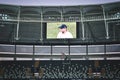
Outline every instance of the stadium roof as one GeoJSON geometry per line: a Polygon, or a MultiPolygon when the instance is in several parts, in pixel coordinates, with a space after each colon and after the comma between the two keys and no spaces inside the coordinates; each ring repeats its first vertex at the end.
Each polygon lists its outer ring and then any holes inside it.
{"type": "Polygon", "coordinates": [[[62,6],[77,5],[87,5],[98,4],[109,3],[116,2],[120,2],[120,0],[0,0],[0,4],[7,4],[16,5],[20,5],[31,6],[29,5],[34,6],[62,6]]]}

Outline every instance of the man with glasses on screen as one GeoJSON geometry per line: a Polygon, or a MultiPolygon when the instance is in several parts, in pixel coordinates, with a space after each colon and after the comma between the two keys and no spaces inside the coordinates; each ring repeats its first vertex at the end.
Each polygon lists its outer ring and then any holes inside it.
{"type": "Polygon", "coordinates": [[[60,31],[57,36],[57,38],[73,38],[73,35],[67,30],[67,26],[64,24],[63,24],[57,28],[61,29],[60,30],[60,31]]]}

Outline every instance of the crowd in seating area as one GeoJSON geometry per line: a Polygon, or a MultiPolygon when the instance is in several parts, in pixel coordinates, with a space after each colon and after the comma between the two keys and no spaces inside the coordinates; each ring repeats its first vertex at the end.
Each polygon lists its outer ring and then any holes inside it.
{"type": "Polygon", "coordinates": [[[120,65],[119,61],[91,61],[87,60],[83,61],[69,61],[71,60],[66,61],[62,60],[64,61],[1,61],[0,64],[0,80],[5,79],[9,80],[14,79],[14,80],[21,79],[29,80],[33,79],[38,80],[36,79],[45,80],[53,79],[52,80],[56,79],[59,80],[57,79],[65,80],[63,79],[72,80],[91,80],[95,79],[100,80],[120,80],[120,65]]]}

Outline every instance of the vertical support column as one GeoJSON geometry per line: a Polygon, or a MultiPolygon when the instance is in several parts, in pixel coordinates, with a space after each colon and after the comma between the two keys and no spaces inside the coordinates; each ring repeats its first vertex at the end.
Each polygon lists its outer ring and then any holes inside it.
{"type": "Polygon", "coordinates": [[[82,40],[85,40],[85,30],[83,20],[83,15],[81,7],[80,10],[81,15],[80,13],[81,16],[81,20],[82,28],[82,40]]]}
{"type": "Polygon", "coordinates": [[[71,60],[71,56],[70,52],[71,54],[70,45],[70,39],[68,39],[68,54],[69,58],[68,56],[69,60],[71,60]]]}
{"type": "Polygon", "coordinates": [[[68,46],[68,52],[70,56],[70,43],[68,46]]]}
{"type": "Polygon", "coordinates": [[[43,39],[43,16],[42,7],[41,10],[41,31],[40,40],[42,43],[43,39]]]}
{"type": "Polygon", "coordinates": [[[52,53],[53,55],[53,46],[51,44],[51,56],[50,60],[53,60],[52,53]]]}
{"type": "Polygon", "coordinates": [[[88,60],[88,45],[86,45],[86,60],[88,60]]]}
{"type": "Polygon", "coordinates": [[[15,50],[14,61],[16,61],[16,43],[15,46],[15,50]]]}
{"type": "Polygon", "coordinates": [[[104,60],[106,60],[106,43],[104,46],[104,60]]]}
{"type": "Polygon", "coordinates": [[[71,59],[71,58],[70,51],[71,53],[70,48],[70,42],[68,46],[68,47],[69,59],[70,61],[71,59]]]}
{"type": "Polygon", "coordinates": [[[17,27],[16,38],[14,39],[19,40],[19,29],[20,17],[20,6],[19,8],[18,15],[17,20],[18,18],[17,22],[18,21],[17,23],[17,27]]]}
{"type": "Polygon", "coordinates": [[[33,55],[32,60],[35,60],[35,45],[33,45],[33,55]]]}
{"type": "Polygon", "coordinates": [[[63,21],[63,7],[60,9],[62,9],[61,12],[61,21],[63,21]]]}
{"type": "Polygon", "coordinates": [[[104,20],[106,33],[106,39],[109,39],[109,35],[108,24],[106,20],[105,10],[103,5],[102,4],[103,14],[104,20]]]}

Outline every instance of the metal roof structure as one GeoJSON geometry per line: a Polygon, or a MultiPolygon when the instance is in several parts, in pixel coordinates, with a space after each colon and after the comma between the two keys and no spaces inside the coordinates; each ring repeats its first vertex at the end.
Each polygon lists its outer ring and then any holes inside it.
{"type": "MultiPolygon", "coordinates": [[[[90,4],[83,5],[82,3],[74,4],[69,4],[67,5],[63,4],[60,7],[61,4],[56,5],[52,4],[47,4],[46,6],[42,4],[37,5],[25,3],[27,2],[22,2],[18,4],[15,4],[16,0],[10,0],[10,2],[7,0],[3,0],[6,1],[3,5],[2,0],[0,2],[0,34],[4,34],[0,36],[0,60],[18,60],[22,59],[23,60],[27,59],[32,60],[47,60],[45,59],[52,60],[56,60],[56,59],[60,60],[62,51],[68,55],[70,56],[71,60],[92,60],[90,59],[97,60],[95,59],[104,60],[115,59],[119,60],[120,58],[120,44],[111,44],[115,42],[120,42],[120,27],[119,29],[120,21],[120,2],[116,2],[110,3],[102,2],[102,5],[100,2],[95,4],[95,3],[92,4],[88,2],[90,4]],[[77,22],[78,26],[79,26],[78,31],[79,29],[79,36],[77,39],[73,40],[48,40],[44,39],[44,35],[43,35],[45,31],[43,31],[44,27],[44,22],[77,22]],[[104,43],[102,44],[97,44],[97,42],[104,43]],[[7,5],[7,1],[9,2],[8,3],[12,5],[7,5]]],[[[35,0],[29,0],[34,2],[35,0]]],[[[67,1],[67,0],[64,0],[64,2],[67,1]]],[[[23,0],[18,0],[21,1],[23,0]]]]}
{"type": "Polygon", "coordinates": [[[120,0],[0,0],[0,4],[5,4],[18,5],[22,5],[29,6],[27,5],[31,6],[29,5],[36,6],[60,6],[75,5],[88,5],[97,4],[101,4],[115,2],[119,2],[120,0]]]}

